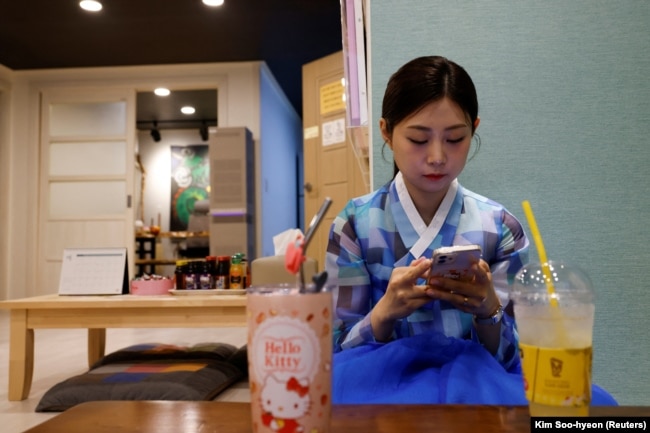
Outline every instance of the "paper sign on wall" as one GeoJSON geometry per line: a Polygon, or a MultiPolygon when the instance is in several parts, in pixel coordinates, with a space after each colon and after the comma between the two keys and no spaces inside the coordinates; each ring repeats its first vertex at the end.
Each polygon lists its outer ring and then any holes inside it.
{"type": "Polygon", "coordinates": [[[323,116],[346,108],[344,96],[345,89],[340,80],[338,80],[320,87],[319,91],[320,101],[320,115],[323,116]]]}
{"type": "Polygon", "coordinates": [[[127,248],[73,248],[64,250],[59,289],[59,295],[98,295],[125,294],[129,292],[128,285],[127,248]]]}
{"type": "Polygon", "coordinates": [[[327,146],[331,145],[345,142],[345,118],[341,118],[331,121],[323,122],[322,127],[322,145],[327,146]]]}

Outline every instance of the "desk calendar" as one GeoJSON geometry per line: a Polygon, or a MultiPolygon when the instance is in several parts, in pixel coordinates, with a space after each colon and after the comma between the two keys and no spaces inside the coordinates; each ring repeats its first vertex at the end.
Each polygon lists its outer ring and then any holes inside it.
{"type": "Polygon", "coordinates": [[[127,248],[72,248],[64,250],[59,288],[59,295],[99,295],[122,294],[128,293],[127,248]]]}

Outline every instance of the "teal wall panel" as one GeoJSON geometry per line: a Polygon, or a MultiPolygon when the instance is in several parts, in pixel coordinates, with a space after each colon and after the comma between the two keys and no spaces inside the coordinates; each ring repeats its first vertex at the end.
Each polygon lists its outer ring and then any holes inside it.
{"type": "MultiPolygon", "coordinates": [[[[370,9],[371,93],[373,136],[373,182],[374,188],[390,179],[392,159],[389,149],[384,149],[376,127],[381,110],[381,98],[390,73],[415,56],[435,54],[444,55],[464,66],[474,79],[479,95],[481,124],[478,130],[482,145],[477,155],[470,161],[460,179],[463,186],[503,203],[527,226],[521,206],[522,199],[531,202],[550,258],[568,261],[585,269],[593,280],[597,296],[594,342],[594,381],[612,393],[621,404],[650,405],[650,329],[649,227],[650,145],[646,129],[650,121],[650,2],[645,0],[599,1],[594,0],[502,1],[477,2],[473,1],[372,0],[370,9]]],[[[533,247],[532,260],[538,259],[533,247]]]]}

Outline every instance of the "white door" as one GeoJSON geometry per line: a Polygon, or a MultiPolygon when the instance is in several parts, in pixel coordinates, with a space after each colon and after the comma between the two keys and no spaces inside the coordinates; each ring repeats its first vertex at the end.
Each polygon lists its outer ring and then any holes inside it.
{"type": "Polygon", "coordinates": [[[130,90],[112,89],[57,89],[43,90],[41,104],[41,125],[38,265],[39,273],[37,280],[38,294],[56,293],[58,288],[63,250],[67,248],[126,247],[131,270],[134,257],[134,240],[133,181],[135,162],[135,92],[130,90]]]}

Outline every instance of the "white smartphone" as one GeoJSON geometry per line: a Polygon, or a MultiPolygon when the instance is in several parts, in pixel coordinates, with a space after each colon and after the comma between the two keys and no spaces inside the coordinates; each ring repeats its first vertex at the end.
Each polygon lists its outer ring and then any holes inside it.
{"type": "Polygon", "coordinates": [[[468,275],[470,266],[481,258],[481,247],[478,245],[464,245],[460,246],[442,247],[433,251],[433,261],[430,273],[430,277],[440,277],[461,280],[466,280],[472,278],[468,275]]]}

